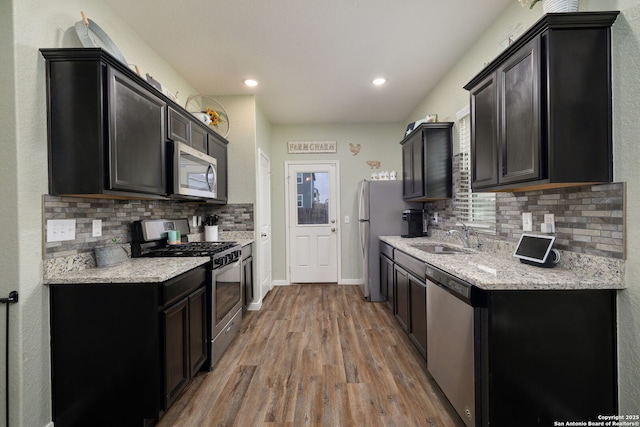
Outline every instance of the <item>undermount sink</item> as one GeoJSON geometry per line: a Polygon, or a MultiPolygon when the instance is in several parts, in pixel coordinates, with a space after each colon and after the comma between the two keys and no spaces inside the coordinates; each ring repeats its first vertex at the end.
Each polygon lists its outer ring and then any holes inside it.
{"type": "Polygon", "coordinates": [[[409,245],[412,247],[423,251],[432,254],[458,254],[460,253],[465,254],[470,252],[465,249],[447,245],[439,244],[433,244],[423,244],[409,245]]]}

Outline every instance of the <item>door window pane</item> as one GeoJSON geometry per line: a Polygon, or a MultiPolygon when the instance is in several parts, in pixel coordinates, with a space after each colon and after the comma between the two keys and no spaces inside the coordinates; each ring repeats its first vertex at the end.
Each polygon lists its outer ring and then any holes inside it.
{"type": "Polygon", "coordinates": [[[307,173],[299,173],[297,183],[298,215],[298,225],[309,224],[328,224],[329,191],[328,190],[329,176],[328,172],[312,172],[307,173]]]}

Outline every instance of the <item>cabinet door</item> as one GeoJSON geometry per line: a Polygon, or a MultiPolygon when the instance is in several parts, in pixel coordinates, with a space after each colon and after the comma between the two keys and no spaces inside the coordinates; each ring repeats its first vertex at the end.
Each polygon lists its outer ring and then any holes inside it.
{"type": "Polygon", "coordinates": [[[189,314],[188,298],[185,298],[162,312],[162,319],[164,330],[164,339],[165,380],[164,393],[165,409],[170,406],[188,382],[190,377],[189,360],[189,314]]]}
{"type": "Polygon", "coordinates": [[[446,199],[452,197],[452,131],[453,123],[442,123],[432,127],[425,127],[424,131],[424,151],[423,176],[424,174],[423,183],[424,188],[423,197],[431,199],[446,199]]]}
{"type": "Polygon", "coordinates": [[[426,284],[411,275],[408,276],[409,284],[410,314],[410,338],[416,346],[421,354],[426,359],[427,322],[426,317],[426,284]]]}
{"type": "Polygon", "coordinates": [[[120,190],[161,195],[166,195],[165,150],[165,132],[166,126],[165,115],[166,103],[115,69],[109,68],[108,72],[109,92],[109,139],[110,164],[109,188],[113,190],[120,190]]]}
{"type": "Polygon", "coordinates": [[[540,137],[540,101],[539,38],[535,38],[521,49],[497,70],[500,120],[499,145],[499,183],[503,184],[544,178],[540,175],[540,156],[541,152],[540,137]]]}
{"type": "Polygon", "coordinates": [[[420,131],[416,131],[409,140],[404,143],[402,147],[403,179],[403,195],[404,199],[418,198],[424,196],[423,177],[423,167],[424,149],[422,137],[423,133],[420,131]]]}
{"type": "Polygon", "coordinates": [[[395,315],[394,306],[395,308],[394,299],[394,289],[393,285],[394,267],[393,261],[386,256],[382,255],[380,257],[380,286],[383,294],[386,294],[386,301],[391,310],[395,315]]]}
{"type": "Polygon", "coordinates": [[[207,131],[195,124],[193,122],[191,125],[191,146],[197,150],[204,153],[208,153],[208,135],[207,131]]]}
{"type": "Polygon", "coordinates": [[[481,188],[496,185],[498,181],[498,167],[497,110],[495,73],[491,75],[470,90],[471,126],[471,152],[472,188],[481,188]]]}
{"type": "Polygon", "coordinates": [[[191,122],[188,118],[169,107],[168,114],[168,136],[170,140],[181,142],[190,145],[191,122]]]}
{"type": "Polygon", "coordinates": [[[217,159],[217,177],[218,181],[217,192],[217,197],[216,201],[223,203],[227,203],[227,171],[228,167],[227,162],[227,144],[218,134],[211,133],[208,140],[209,155],[217,159]]]}
{"type": "Polygon", "coordinates": [[[242,261],[242,266],[243,272],[242,276],[243,280],[244,302],[245,311],[248,305],[253,302],[253,296],[254,298],[253,289],[253,261],[252,256],[242,261]]]}
{"type": "Polygon", "coordinates": [[[207,304],[205,287],[202,287],[188,296],[189,311],[189,347],[190,377],[194,376],[207,359],[207,321],[206,310],[207,304]]]}
{"type": "Polygon", "coordinates": [[[394,267],[395,299],[395,315],[401,326],[406,332],[409,332],[409,275],[405,270],[396,265],[394,267]]]}
{"type": "Polygon", "coordinates": [[[406,199],[413,197],[414,192],[413,187],[413,178],[412,180],[413,172],[412,149],[412,145],[409,143],[407,143],[402,146],[402,169],[403,191],[403,198],[406,199]]]}

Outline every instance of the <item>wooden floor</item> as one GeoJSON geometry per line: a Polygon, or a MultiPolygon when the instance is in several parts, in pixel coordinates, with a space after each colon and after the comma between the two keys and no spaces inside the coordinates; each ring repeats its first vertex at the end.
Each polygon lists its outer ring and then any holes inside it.
{"type": "Polygon", "coordinates": [[[260,311],[245,313],[241,334],[236,338],[213,371],[199,374],[161,420],[158,426],[297,426],[312,425],[335,426],[400,426],[455,427],[464,425],[428,374],[425,363],[383,303],[365,303],[356,286],[312,284],[277,287],[267,295],[260,311]]]}

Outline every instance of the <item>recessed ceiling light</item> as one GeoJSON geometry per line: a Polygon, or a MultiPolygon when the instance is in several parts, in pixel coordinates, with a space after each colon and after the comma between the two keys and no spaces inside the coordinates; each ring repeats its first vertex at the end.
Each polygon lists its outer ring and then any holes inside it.
{"type": "Polygon", "coordinates": [[[383,85],[386,81],[386,79],[384,78],[377,78],[373,80],[372,83],[377,86],[383,85]]]}
{"type": "Polygon", "coordinates": [[[246,86],[254,87],[258,85],[258,81],[251,79],[246,79],[244,82],[246,86]]]}

